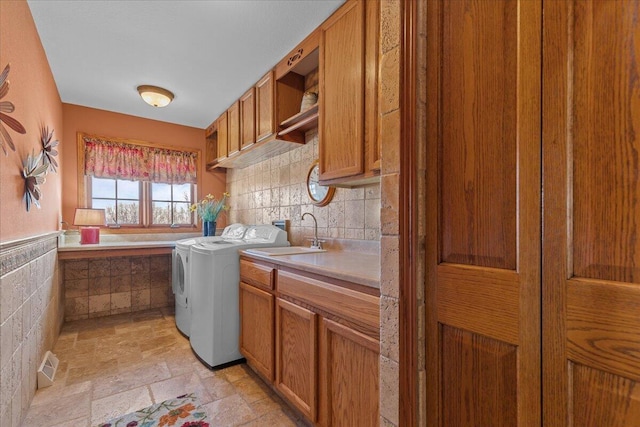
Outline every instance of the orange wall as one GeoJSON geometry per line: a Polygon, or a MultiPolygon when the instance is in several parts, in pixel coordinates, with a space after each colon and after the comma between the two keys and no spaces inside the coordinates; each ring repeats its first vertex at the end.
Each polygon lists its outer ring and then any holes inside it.
{"type": "MultiPolygon", "coordinates": [[[[64,152],[63,156],[64,168],[62,175],[64,190],[62,196],[63,219],[72,224],[74,214],[74,210],[77,206],[77,131],[100,136],[131,139],[171,146],[182,146],[202,150],[201,155],[202,187],[198,189],[198,199],[209,193],[219,198],[225,190],[226,182],[226,174],[222,172],[209,173],[205,170],[205,147],[204,130],[200,129],[147,119],[101,110],[69,104],[63,104],[64,130],[64,152]]],[[[223,217],[218,223],[218,227],[225,226],[223,217]]]]}
{"type": "Polygon", "coordinates": [[[31,211],[27,213],[23,197],[24,189],[24,181],[21,175],[22,161],[33,149],[36,154],[41,151],[40,128],[45,125],[54,130],[54,138],[63,141],[62,104],[51,71],[28,5],[25,0],[11,1],[1,0],[0,5],[0,73],[9,62],[11,69],[8,79],[10,83],[9,93],[1,100],[13,102],[16,110],[9,115],[23,124],[27,132],[23,135],[18,134],[3,124],[15,143],[16,152],[10,151],[6,158],[0,150],[0,241],[4,242],[58,230],[58,225],[61,206],[61,174],[50,172],[41,188],[42,192],[41,209],[32,206],[31,211]]]}

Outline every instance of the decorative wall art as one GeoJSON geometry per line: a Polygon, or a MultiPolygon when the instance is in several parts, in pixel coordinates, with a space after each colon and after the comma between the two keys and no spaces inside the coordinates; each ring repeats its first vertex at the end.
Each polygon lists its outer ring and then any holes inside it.
{"type": "Polygon", "coordinates": [[[49,165],[50,171],[57,172],[58,163],[54,157],[58,155],[58,151],[54,148],[59,144],[59,140],[52,140],[54,131],[49,132],[48,127],[43,126],[41,130],[42,156],[43,164],[45,163],[49,165]]]}
{"type": "MultiPolygon", "coordinates": [[[[8,101],[0,101],[0,146],[5,154],[8,155],[7,146],[13,151],[15,152],[15,145],[10,135],[3,125],[4,124],[19,134],[25,134],[26,131],[22,124],[17,120],[9,116],[8,114],[13,112],[15,108],[12,102],[8,101]]],[[[0,76],[0,100],[8,94],[9,90],[9,83],[8,76],[10,69],[10,64],[7,64],[0,76]]]]}
{"type": "Polygon", "coordinates": [[[23,162],[23,176],[25,180],[25,192],[26,210],[29,211],[33,203],[39,208],[40,208],[41,189],[37,186],[45,182],[45,176],[49,168],[49,164],[45,162],[41,163],[44,152],[40,152],[36,157],[32,151],[32,154],[28,154],[26,159],[23,162]]]}

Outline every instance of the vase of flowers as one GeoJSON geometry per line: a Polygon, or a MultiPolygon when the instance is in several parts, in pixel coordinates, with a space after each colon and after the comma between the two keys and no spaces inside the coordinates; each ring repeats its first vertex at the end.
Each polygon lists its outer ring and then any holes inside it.
{"type": "Polygon", "coordinates": [[[196,212],[203,222],[203,236],[211,236],[215,235],[216,229],[216,222],[219,215],[224,211],[228,210],[229,208],[225,203],[230,194],[225,192],[220,200],[217,200],[213,195],[209,194],[199,202],[190,207],[191,212],[196,212]]]}

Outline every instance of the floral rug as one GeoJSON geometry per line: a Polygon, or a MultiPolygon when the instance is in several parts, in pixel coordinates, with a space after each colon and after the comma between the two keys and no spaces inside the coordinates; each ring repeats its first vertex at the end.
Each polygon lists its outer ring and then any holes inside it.
{"type": "Polygon", "coordinates": [[[95,427],[202,427],[209,427],[205,411],[201,408],[195,395],[191,393],[167,400],[140,410],[111,420],[100,424],[95,427]]]}

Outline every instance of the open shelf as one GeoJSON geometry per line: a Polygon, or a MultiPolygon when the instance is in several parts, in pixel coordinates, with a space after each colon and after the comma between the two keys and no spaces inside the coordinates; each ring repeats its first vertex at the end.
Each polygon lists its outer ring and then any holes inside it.
{"type": "Polygon", "coordinates": [[[317,126],[318,122],[318,104],[316,103],[311,107],[283,121],[280,125],[284,129],[279,132],[278,135],[285,135],[295,130],[305,132],[317,126]]]}

